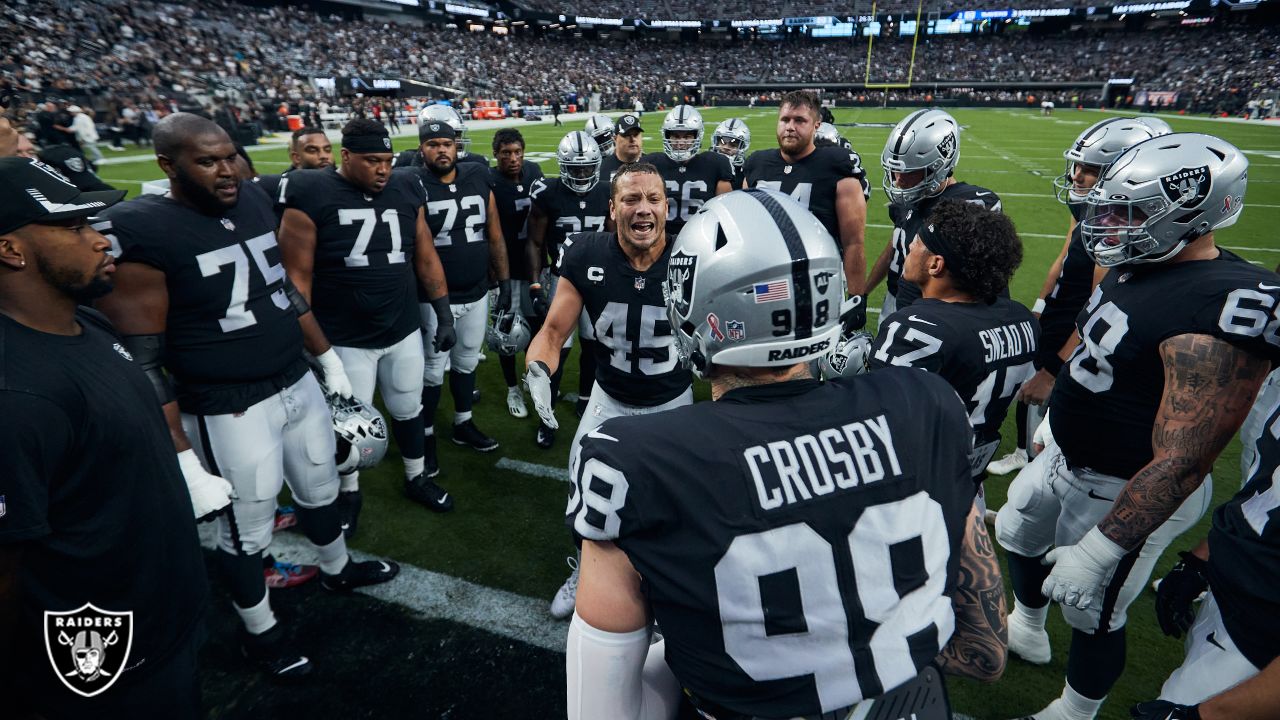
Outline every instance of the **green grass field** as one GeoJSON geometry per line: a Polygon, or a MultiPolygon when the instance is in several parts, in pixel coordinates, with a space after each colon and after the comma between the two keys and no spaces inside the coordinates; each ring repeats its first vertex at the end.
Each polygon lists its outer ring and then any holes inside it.
{"type": "MultiPolygon", "coordinates": [[[[494,355],[478,370],[483,399],[475,408],[477,425],[503,442],[500,450],[483,456],[448,443],[452,401],[445,399],[439,413],[441,482],[456,498],[456,511],[446,516],[433,515],[400,498],[400,466],[396,456],[362,475],[365,509],[354,547],[482,584],[548,600],[566,576],[565,558],[573,549],[562,519],[567,487],[563,482],[494,468],[501,457],[564,468],[573,425],[571,406],[562,404],[559,411],[563,428],[556,448],[542,452],[533,443],[536,419],[513,420],[505,410],[505,387],[494,355]]],[[[1069,214],[1052,197],[1051,179],[1062,170],[1061,152],[1084,127],[1104,117],[1099,111],[1062,111],[1047,119],[1023,110],[958,110],[953,113],[964,127],[958,178],[996,190],[1023,237],[1026,258],[1012,285],[1013,296],[1030,306],[1065,236],[1069,214]]],[[[1250,260],[1271,268],[1280,262],[1280,243],[1274,232],[1280,221],[1280,126],[1247,125],[1192,118],[1169,118],[1175,130],[1217,134],[1245,150],[1252,164],[1243,220],[1220,234],[1218,242],[1250,260]]],[[[989,687],[958,680],[952,683],[955,709],[982,718],[1014,718],[1037,710],[1060,693],[1065,668],[1068,632],[1058,613],[1050,613],[1055,660],[1047,667],[1035,667],[1012,658],[1002,681],[989,687]]],[[[1182,659],[1181,642],[1161,636],[1155,622],[1151,593],[1146,593],[1130,610],[1128,668],[1100,716],[1109,719],[1127,718],[1130,704],[1154,697],[1165,677],[1182,659]]],[[[888,242],[890,230],[877,160],[889,127],[858,127],[858,123],[895,124],[907,110],[837,110],[841,130],[861,154],[876,189],[869,207],[867,251],[869,265],[888,242]]],[[[707,109],[705,146],[716,122],[735,115],[745,118],[753,131],[753,149],[774,147],[774,111],[767,108],[707,109]]],[[[565,131],[580,128],[584,118],[557,129],[548,122],[520,124],[534,158],[548,158],[565,131]]],[[[101,176],[135,194],[141,181],[163,177],[152,161],[104,165],[101,176]]],[[[1226,500],[1240,485],[1238,442],[1232,444],[1215,469],[1215,501],[1226,500]]],[[[281,149],[252,153],[260,173],[281,172],[287,165],[286,153],[281,149]]],[[[987,483],[990,507],[1001,506],[1010,477],[994,477],[987,483]]],[[[650,131],[645,150],[660,150],[656,134],[662,116],[648,112],[642,123],[650,131]]],[[[492,131],[472,131],[473,147],[489,156],[492,131]]],[[[1207,528],[1207,518],[1198,529],[1174,543],[1173,552],[1191,546],[1207,528]]],[[[576,390],[576,350],[563,388],[576,390]]],[[[1006,421],[1005,444],[997,458],[1012,448],[1012,424],[1006,421]]],[[[870,307],[878,309],[884,286],[872,293],[870,307]]],[[[397,139],[396,150],[413,146],[413,138],[397,139]]],[[[543,160],[543,171],[554,173],[555,160],[543,160]]],[[[1174,555],[1171,551],[1158,570],[1165,571],[1174,555]]],[[[133,156],[132,151],[109,155],[113,159],[133,156]]]]}

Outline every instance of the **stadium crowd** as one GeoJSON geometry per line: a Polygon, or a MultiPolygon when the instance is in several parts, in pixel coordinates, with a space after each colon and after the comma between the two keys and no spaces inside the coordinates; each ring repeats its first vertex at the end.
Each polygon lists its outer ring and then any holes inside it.
{"type": "MultiPolygon", "coordinates": [[[[818,0],[796,3],[773,0],[755,0],[739,3],[720,3],[703,0],[685,3],[668,0],[633,0],[629,1],[611,1],[592,3],[591,16],[655,19],[763,19],[789,17],[830,16],[841,17],[853,15],[870,14],[872,7],[871,0],[853,3],[818,0]]],[[[927,0],[919,4],[913,0],[887,0],[875,3],[877,12],[899,13],[916,11],[918,7],[925,13],[1000,7],[1004,5],[986,0],[927,0]]],[[[534,11],[554,13],[582,13],[581,7],[574,9],[573,4],[554,0],[522,0],[520,4],[534,11]]],[[[1029,5],[1039,8],[1071,7],[1081,4],[1072,0],[1043,0],[1029,5]]]]}

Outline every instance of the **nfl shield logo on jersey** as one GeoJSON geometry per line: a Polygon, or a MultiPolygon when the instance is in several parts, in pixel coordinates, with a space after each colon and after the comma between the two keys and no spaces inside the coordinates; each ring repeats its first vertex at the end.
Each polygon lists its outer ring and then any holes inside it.
{"type": "Polygon", "coordinates": [[[47,653],[53,669],[67,688],[83,697],[93,697],[104,692],[116,682],[126,664],[131,648],[133,625],[133,613],[105,611],[87,603],[78,609],[65,612],[45,611],[44,616],[44,634],[47,653]]]}
{"type": "Polygon", "coordinates": [[[694,286],[694,279],[697,257],[680,250],[671,255],[669,259],[667,281],[665,289],[668,301],[680,316],[687,316],[693,296],[694,286]]]}
{"type": "Polygon", "coordinates": [[[643,277],[638,277],[634,279],[634,286],[635,290],[639,292],[644,290],[646,283],[646,279],[643,277]]]}
{"type": "Polygon", "coordinates": [[[235,231],[235,224],[229,219],[225,218],[221,218],[220,222],[225,229],[229,231],[235,231]]]}

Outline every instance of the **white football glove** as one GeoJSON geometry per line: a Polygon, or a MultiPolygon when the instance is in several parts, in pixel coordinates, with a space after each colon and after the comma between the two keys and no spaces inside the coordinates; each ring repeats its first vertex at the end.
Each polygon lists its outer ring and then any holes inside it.
{"type": "Polygon", "coordinates": [[[335,350],[331,348],[315,358],[323,374],[322,382],[327,392],[346,398],[353,397],[352,385],[345,371],[344,365],[335,350]]]}
{"type": "Polygon", "coordinates": [[[544,424],[551,429],[558,429],[558,422],[555,418],[548,365],[540,361],[534,361],[528,365],[525,380],[525,384],[538,415],[544,424]]]}
{"type": "Polygon", "coordinates": [[[1053,566],[1050,574],[1042,585],[1042,593],[1053,601],[1082,610],[1088,610],[1096,600],[1100,601],[1103,587],[1111,577],[1126,551],[1094,527],[1075,545],[1057,547],[1047,554],[1042,563],[1053,566]]]}
{"type": "Polygon", "coordinates": [[[1043,419],[1033,432],[1033,437],[1032,441],[1037,454],[1049,445],[1053,444],[1055,440],[1052,434],[1049,418],[1050,409],[1045,409],[1044,415],[1043,419]]]}
{"type": "Polygon", "coordinates": [[[212,518],[229,506],[235,494],[233,486],[225,479],[207,472],[202,465],[194,450],[190,448],[181,452],[177,456],[192,502],[195,517],[199,523],[212,518]]]}

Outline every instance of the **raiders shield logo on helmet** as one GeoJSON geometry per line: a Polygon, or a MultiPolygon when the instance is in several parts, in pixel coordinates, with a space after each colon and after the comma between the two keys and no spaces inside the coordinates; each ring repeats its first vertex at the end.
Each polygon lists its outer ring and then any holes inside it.
{"type": "Polygon", "coordinates": [[[956,147],[956,137],[954,133],[950,133],[936,146],[940,156],[944,158],[950,158],[955,153],[956,147]]]}
{"type": "Polygon", "coordinates": [[[683,317],[688,315],[693,296],[697,257],[681,250],[672,254],[669,259],[666,288],[667,299],[679,315],[683,317]]]}
{"type": "Polygon", "coordinates": [[[115,612],[100,609],[89,603],[77,609],[65,612],[45,611],[44,616],[44,634],[47,653],[53,669],[67,688],[83,697],[93,697],[104,692],[116,682],[127,662],[131,648],[133,625],[133,611],[115,612]]]}
{"type": "Polygon", "coordinates": [[[1201,204],[1210,192],[1212,180],[1207,165],[1194,168],[1184,168],[1175,173],[1160,178],[1161,189],[1169,200],[1176,203],[1186,197],[1185,201],[1180,203],[1183,208],[1194,208],[1201,204]]]}

